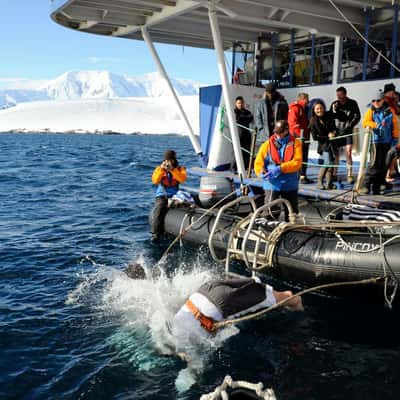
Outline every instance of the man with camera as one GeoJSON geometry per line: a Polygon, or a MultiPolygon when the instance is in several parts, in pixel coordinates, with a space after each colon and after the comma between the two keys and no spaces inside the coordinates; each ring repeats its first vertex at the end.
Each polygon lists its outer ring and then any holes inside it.
{"type": "Polygon", "coordinates": [[[161,164],[155,168],[152,177],[153,184],[157,185],[155,205],[151,214],[150,219],[151,231],[153,240],[158,240],[164,229],[164,220],[168,207],[168,199],[175,195],[179,189],[179,184],[184,182],[186,179],[186,168],[178,165],[175,151],[171,150],[166,150],[164,154],[164,158],[161,164]]]}

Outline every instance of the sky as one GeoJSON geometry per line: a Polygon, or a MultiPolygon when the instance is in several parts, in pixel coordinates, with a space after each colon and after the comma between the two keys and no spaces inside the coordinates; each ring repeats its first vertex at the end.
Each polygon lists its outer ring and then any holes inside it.
{"type": "MultiPolygon", "coordinates": [[[[150,55],[144,42],[119,38],[113,38],[79,32],[62,27],[51,20],[50,15],[50,0],[16,0],[12,1],[0,0],[0,30],[2,59],[0,63],[0,83],[14,79],[32,79],[43,80],[52,79],[67,71],[76,70],[108,70],[115,73],[135,76],[156,71],[156,67],[150,55]]],[[[187,47],[160,44],[156,47],[169,75],[173,77],[191,79],[210,84],[219,82],[215,53],[211,50],[199,49],[187,47]]]]}

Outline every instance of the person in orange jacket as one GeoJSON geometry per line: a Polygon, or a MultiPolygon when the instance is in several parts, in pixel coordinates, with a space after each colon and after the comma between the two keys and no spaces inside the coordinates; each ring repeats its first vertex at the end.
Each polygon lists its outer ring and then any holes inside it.
{"type": "Polygon", "coordinates": [[[157,185],[155,205],[152,211],[150,218],[151,231],[153,240],[157,240],[164,230],[164,220],[168,207],[168,199],[175,195],[179,189],[179,184],[185,182],[187,174],[185,167],[179,166],[175,151],[171,150],[166,150],[164,154],[164,158],[161,164],[156,167],[152,175],[152,183],[157,185]]]}
{"type": "Polygon", "coordinates": [[[309,179],[306,175],[308,158],[310,135],[308,116],[307,110],[309,101],[309,97],[307,93],[299,93],[296,101],[292,102],[289,106],[288,119],[289,128],[289,132],[297,138],[303,138],[302,147],[302,151],[303,163],[301,167],[300,179],[300,183],[306,184],[313,183],[313,180],[309,179]]]}
{"type": "MultiPolygon", "coordinates": [[[[255,173],[264,180],[263,186],[265,191],[265,205],[278,198],[282,198],[289,201],[295,213],[298,213],[298,188],[299,184],[298,173],[302,165],[302,145],[299,139],[295,138],[289,131],[288,124],[284,119],[276,122],[274,133],[267,141],[262,144],[257,154],[254,166],[255,173]]],[[[285,216],[288,220],[287,210],[285,208],[285,216]]]]}

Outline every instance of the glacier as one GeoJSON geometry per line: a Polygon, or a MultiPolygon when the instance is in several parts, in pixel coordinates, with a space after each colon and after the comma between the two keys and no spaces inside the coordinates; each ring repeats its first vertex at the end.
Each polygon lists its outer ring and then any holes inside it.
{"type": "MultiPolygon", "coordinates": [[[[185,134],[187,130],[178,113],[165,81],[156,72],[137,77],[118,75],[108,71],[69,71],[52,80],[38,82],[26,80],[14,81],[7,87],[0,89],[0,132],[97,132],[136,133],[168,133],[185,134]]],[[[198,91],[201,84],[195,81],[182,79],[171,79],[173,86],[181,101],[195,132],[199,131],[198,100],[198,91]]]]}

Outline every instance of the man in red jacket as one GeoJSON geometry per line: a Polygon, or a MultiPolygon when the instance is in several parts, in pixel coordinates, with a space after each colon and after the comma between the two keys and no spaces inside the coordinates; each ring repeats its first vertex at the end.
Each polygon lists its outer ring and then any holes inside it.
{"type": "Polygon", "coordinates": [[[309,122],[307,116],[307,107],[309,100],[308,94],[304,93],[299,93],[296,101],[293,102],[289,105],[288,120],[290,134],[294,135],[297,138],[302,138],[303,140],[302,144],[303,162],[301,170],[300,183],[314,183],[311,179],[307,178],[306,174],[308,158],[310,135],[309,127],[308,126],[309,122]]]}

